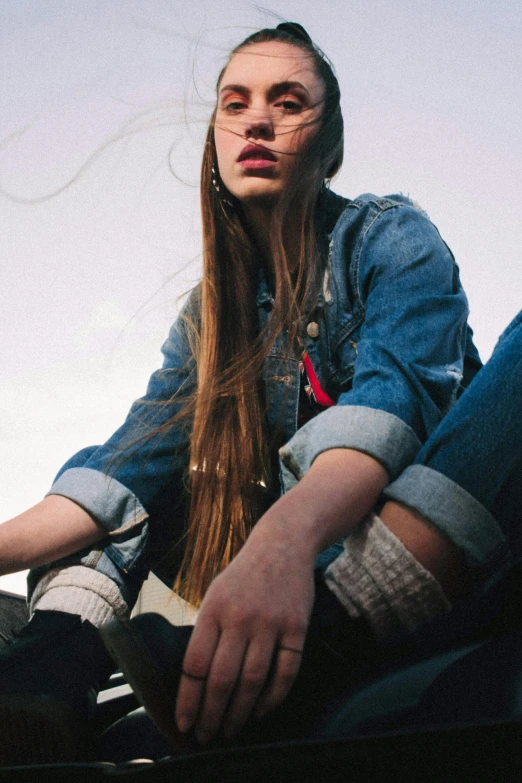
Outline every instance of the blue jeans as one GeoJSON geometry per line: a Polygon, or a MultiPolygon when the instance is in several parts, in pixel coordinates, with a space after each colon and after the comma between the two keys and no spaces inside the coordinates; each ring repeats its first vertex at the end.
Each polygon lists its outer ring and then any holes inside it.
{"type": "MultiPolygon", "coordinates": [[[[416,510],[446,535],[463,551],[473,579],[474,591],[468,599],[457,602],[450,616],[435,620],[415,642],[426,655],[485,627],[494,617],[509,590],[509,572],[513,565],[522,560],[522,311],[502,334],[490,359],[419,451],[413,463],[383,491],[384,500],[394,500],[416,510]]],[[[340,551],[336,545],[319,556],[316,565],[323,571],[340,551]]]]}
{"type": "Polygon", "coordinates": [[[478,595],[490,590],[522,556],[522,311],[503,333],[492,356],[418,453],[413,464],[385,489],[384,497],[404,504],[416,510],[444,533],[463,551],[475,580],[478,595]]]}

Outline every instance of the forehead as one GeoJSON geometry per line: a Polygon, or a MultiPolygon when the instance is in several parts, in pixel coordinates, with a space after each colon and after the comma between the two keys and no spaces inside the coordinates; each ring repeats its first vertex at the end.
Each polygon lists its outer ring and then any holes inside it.
{"type": "Polygon", "coordinates": [[[248,45],[233,55],[223,74],[219,87],[230,83],[243,85],[253,90],[257,88],[263,89],[271,85],[291,81],[301,82],[312,94],[314,98],[319,99],[324,91],[324,85],[317,73],[312,57],[305,51],[299,47],[288,43],[276,41],[248,45]]]}

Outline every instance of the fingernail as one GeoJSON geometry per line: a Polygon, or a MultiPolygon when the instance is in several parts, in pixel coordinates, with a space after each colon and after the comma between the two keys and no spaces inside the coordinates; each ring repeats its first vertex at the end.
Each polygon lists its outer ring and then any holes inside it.
{"type": "Polygon", "coordinates": [[[187,733],[191,726],[191,721],[188,715],[182,715],[177,718],[177,724],[178,730],[182,733],[187,733]]]}

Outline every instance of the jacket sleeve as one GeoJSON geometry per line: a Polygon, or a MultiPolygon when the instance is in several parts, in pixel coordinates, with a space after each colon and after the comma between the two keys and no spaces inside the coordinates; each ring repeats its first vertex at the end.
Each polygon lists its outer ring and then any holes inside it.
{"type": "Polygon", "coordinates": [[[468,305],[453,256],[434,225],[414,206],[399,204],[377,213],[354,246],[341,237],[337,237],[337,252],[350,252],[344,263],[349,270],[354,322],[360,320],[360,327],[350,334],[347,325],[345,348],[355,352],[352,385],[338,397],[337,405],[321,413],[300,429],[280,451],[283,483],[285,491],[295,484],[321,452],[333,448],[353,448],[371,455],[383,464],[393,479],[412,461],[419,448],[454,402],[462,379],[467,332],[468,305]]]}
{"type": "Polygon", "coordinates": [[[162,368],[151,375],[145,395],[133,404],[124,423],[103,446],[87,448],[73,457],[63,466],[48,494],[56,494],[68,497],[86,509],[109,534],[119,534],[143,522],[148,516],[149,509],[167,488],[183,474],[187,464],[191,421],[184,417],[166,430],[155,431],[177,414],[190,394],[194,392],[196,381],[196,366],[191,347],[190,324],[197,324],[199,317],[199,289],[195,288],[170,331],[162,350],[164,358],[162,368]]]}

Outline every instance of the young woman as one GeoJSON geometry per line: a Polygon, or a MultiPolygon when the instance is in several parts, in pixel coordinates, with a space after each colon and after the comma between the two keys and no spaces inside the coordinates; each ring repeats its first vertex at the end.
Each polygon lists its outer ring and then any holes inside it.
{"type": "MultiPolygon", "coordinates": [[[[204,254],[203,281],[192,293],[163,347],[164,367],[152,376],[146,396],[134,404],[125,423],[103,446],[84,449],[64,466],[44,501],[0,527],[0,573],[30,568],[30,601],[34,617],[23,636],[6,654],[1,681],[13,744],[35,717],[44,691],[56,702],[55,730],[69,735],[72,756],[77,750],[65,702],[86,713],[86,692],[106,676],[108,663],[91,628],[128,613],[150,568],[201,609],[184,660],[176,713],[177,726],[183,733],[194,727],[201,745],[221,731],[233,738],[254,713],[262,716],[284,700],[296,677],[314,603],[314,567],[328,568],[327,583],[345,608],[343,616],[356,618],[380,640],[419,626],[468,589],[466,542],[445,526],[433,526],[398,499],[360,525],[379,503],[384,488],[403,473],[481,365],[467,325],[468,309],[453,256],[426,215],[405,197],[343,199],[327,187],[343,161],[343,129],[339,88],[330,64],[299,25],[288,23],[252,35],[234,50],[220,76],[203,158],[201,184],[204,254]],[[34,683],[28,683],[22,661],[24,649],[33,659],[46,649],[34,683]],[[372,562],[349,560],[372,539],[372,562]],[[349,534],[350,546],[335,545],[349,534]],[[61,686],[51,672],[60,667],[61,686]],[[361,571],[370,575],[362,590],[361,571]]],[[[36,752],[24,734],[26,758],[36,752]]]]}

